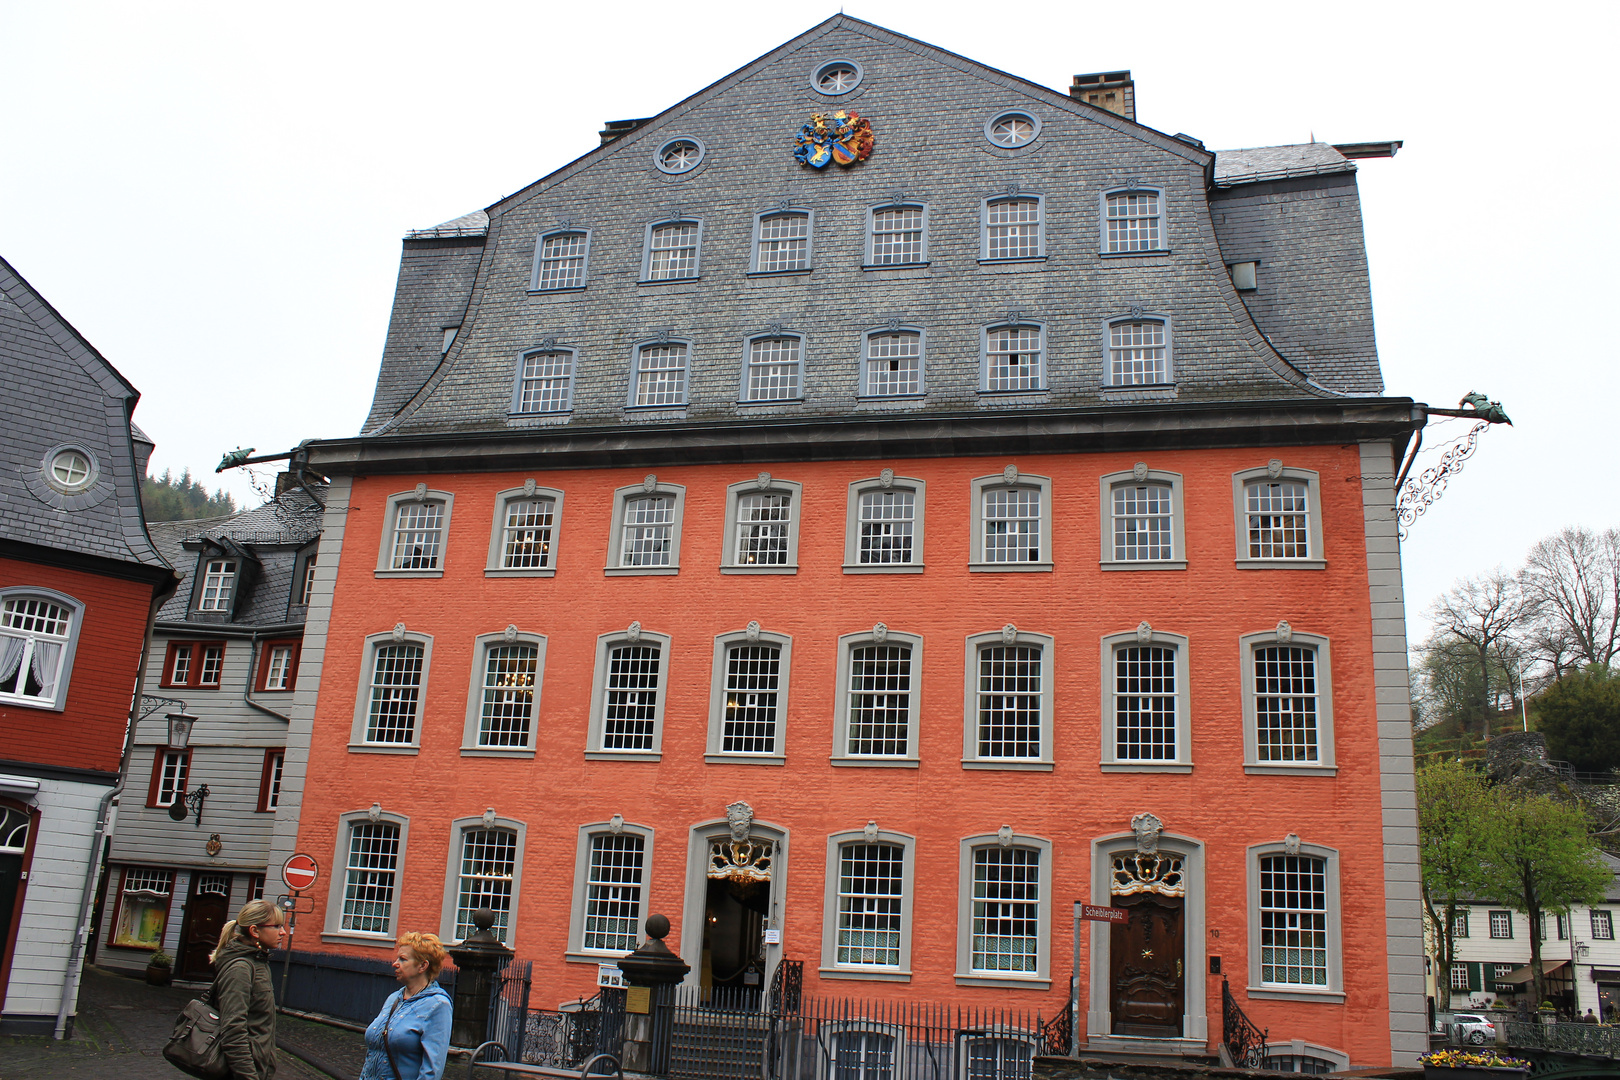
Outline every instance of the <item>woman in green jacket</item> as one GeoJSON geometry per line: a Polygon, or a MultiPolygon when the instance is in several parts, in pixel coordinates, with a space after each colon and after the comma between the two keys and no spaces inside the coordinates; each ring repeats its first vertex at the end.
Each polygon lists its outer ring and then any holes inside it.
{"type": "Polygon", "coordinates": [[[272,1080],[276,1070],[275,1003],[268,960],[268,952],[281,944],[285,917],[278,907],[264,900],[253,900],[243,906],[236,919],[224,925],[216,950],[209,956],[216,970],[213,987],[214,1005],[220,1016],[220,1043],[233,1080],[272,1080]]]}

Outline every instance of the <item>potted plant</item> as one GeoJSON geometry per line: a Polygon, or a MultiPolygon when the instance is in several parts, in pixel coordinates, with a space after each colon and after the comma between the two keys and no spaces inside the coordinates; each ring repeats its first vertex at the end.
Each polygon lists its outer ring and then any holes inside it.
{"type": "Polygon", "coordinates": [[[1556,1022],[1556,1006],[1549,1000],[1544,1000],[1538,1008],[1538,1019],[1543,1024],[1552,1024],[1556,1022]]]}
{"type": "Polygon", "coordinates": [[[172,959],[164,950],[159,949],[151,955],[146,971],[146,982],[151,985],[160,986],[168,986],[172,979],[172,959]]]}
{"type": "Polygon", "coordinates": [[[1528,1061],[1501,1055],[1493,1050],[1473,1051],[1458,1049],[1447,1049],[1424,1055],[1419,1059],[1424,1068],[1425,1080],[1526,1080],[1531,1065],[1528,1061]]]}

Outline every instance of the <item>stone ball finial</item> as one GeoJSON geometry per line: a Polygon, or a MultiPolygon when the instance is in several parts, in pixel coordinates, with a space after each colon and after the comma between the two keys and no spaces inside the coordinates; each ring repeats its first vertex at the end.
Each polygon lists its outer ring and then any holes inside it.
{"type": "Polygon", "coordinates": [[[473,924],[481,931],[489,931],[496,922],[496,914],[491,908],[483,907],[475,910],[471,917],[473,924]]]}
{"type": "Polygon", "coordinates": [[[671,925],[669,919],[664,914],[653,914],[645,921],[645,930],[648,937],[662,941],[670,933],[671,925]]]}

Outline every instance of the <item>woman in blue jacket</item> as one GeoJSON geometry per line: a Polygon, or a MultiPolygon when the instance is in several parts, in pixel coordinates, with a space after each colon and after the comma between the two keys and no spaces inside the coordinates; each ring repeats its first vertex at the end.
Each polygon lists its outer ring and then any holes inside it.
{"type": "Polygon", "coordinates": [[[408,932],[400,936],[393,966],[402,988],[391,995],[365,1033],[367,1055],[359,1080],[443,1080],[452,1020],[452,1002],[449,994],[435,981],[448,954],[437,936],[429,933],[408,932]]]}

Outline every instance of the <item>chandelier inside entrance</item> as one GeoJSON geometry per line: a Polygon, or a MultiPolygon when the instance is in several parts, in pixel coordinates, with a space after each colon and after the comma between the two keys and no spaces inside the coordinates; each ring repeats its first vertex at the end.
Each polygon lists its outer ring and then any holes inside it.
{"type": "Polygon", "coordinates": [[[1112,896],[1126,896],[1144,893],[1153,893],[1165,896],[1178,897],[1187,895],[1182,857],[1165,852],[1129,852],[1114,855],[1110,889],[1112,896]]]}
{"type": "Polygon", "coordinates": [[[711,842],[707,877],[711,879],[728,880],[743,883],[771,881],[775,850],[774,842],[754,839],[724,839],[711,842]]]}

